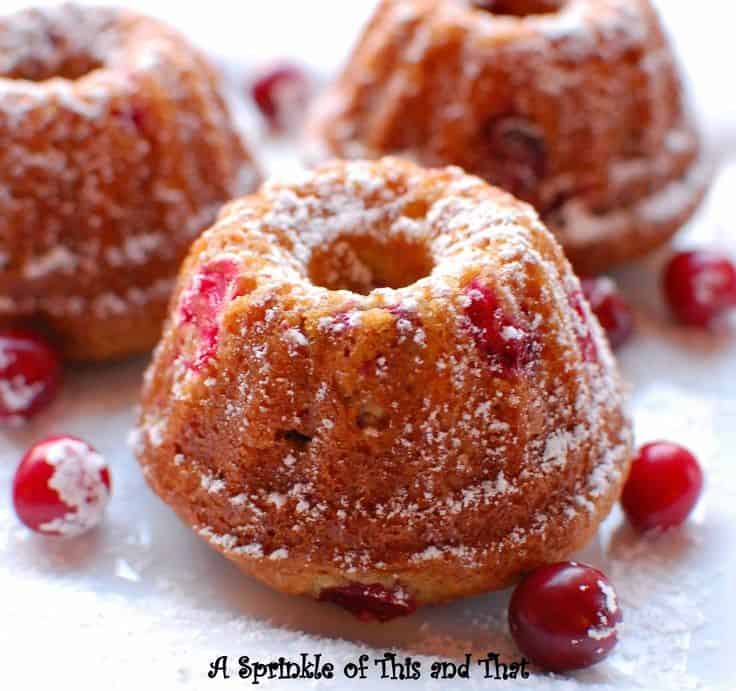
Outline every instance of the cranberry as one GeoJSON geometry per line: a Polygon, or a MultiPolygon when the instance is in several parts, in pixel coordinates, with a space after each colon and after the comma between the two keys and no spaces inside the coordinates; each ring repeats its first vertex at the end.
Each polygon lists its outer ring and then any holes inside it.
{"type": "Polygon", "coordinates": [[[145,130],[145,116],[143,110],[139,107],[131,105],[124,108],[119,108],[112,111],[112,115],[125,123],[125,124],[139,133],[143,133],[145,130]]]}
{"type": "Polygon", "coordinates": [[[487,172],[488,179],[516,196],[528,200],[535,199],[539,183],[546,174],[547,164],[547,151],[543,134],[536,125],[522,117],[504,116],[493,120],[488,124],[485,136],[488,156],[487,163],[490,167],[487,172]]]}
{"type": "Polygon", "coordinates": [[[617,349],[629,340],[633,333],[634,325],[634,316],[631,308],[612,280],[606,277],[581,279],[582,290],[592,309],[606,333],[612,348],[617,349]]]}
{"type": "Polygon", "coordinates": [[[319,600],[333,603],[349,611],[362,621],[369,622],[374,621],[385,622],[395,618],[410,615],[416,610],[417,605],[412,595],[399,586],[392,589],[388,589],[380,584],[368,584],[355,583],[345,586],[323,589],[319,596],[319,600]]]}
{"type": "Polygon", "coordinates": [[[568,300],[571,307],[579,318],[580,324],[576,326],[576,335],[578,343],[583,359],[587,362],[598,362],[598,350],[590,326],[588,314],[584,306],[585,299],[582,291],[574,291],[568,295],[568,300]]]}
{"type": "Polygon", "coordinates": [[[61,368],[59,355],[41,336],[32,332],[18,329],[0,330],[0,421],[12,421],[29,419],[51,403],[58,391],[61,375],[61,368]]]}
{"type": "Polygon", "coordinates": [[[614,589],[604,574],[590,566],[573,562],[564,562],[542,567],[528,575],[515,589],[509,607],[508,617],[511,633],[520,650],[534,662],[547,670],[561,672],[587,667],[602,661],[612,650],[618,642],[618,630],[623,619],[614,589]]]}
{"type": "Polygon", "coordinates": [[[470,0],[470,3],[473,7],[490,12],[495,12],[498,8],[498,0],[470,0]]]}
{"type": "Polygon", "coordinates": [[[130,118],[138,132],[145,132],[145,115],[144,111],[140,108],[132,108],[130,118]]]}
{"type": "Polygon", "coordinates": [[[673,443],[665,442],[653,442],[642,447],[633,461],[629,477],[624,487],[621,500],[625,513],[632,524],[641,531],[656,529],[664,530],[679,525],[684,522],[696,504],[701,493],[703,485],[703,474],[696,458],[686,449],[673,443]]]}
{"type": "Polygon", "coordinates": [[[110,495],[110,473],[103,457],[83,440],[69,436],[54,436],[37,443],[24,456],[16,472],[13,487],[13,500],[16,513],[24,525],[37,532],[54,536],[78,536],[95,527],[102,519],[110,495]]]}
{"type": "Polygon", "coordinates": [[[299,123],[306,109],[310,96],[310,85],[309,80],[303,70],[293,65],[283,65],[272,68],[265,72],[253,83],[251,90],[253,99],[273,130],[280,131],[286,131],[293,130],[299,123]]]}
{"type": "Polygon", "coordinates": [[[562,0],[471,0],[473,5],[481,9],[501,15],[508,15],[522,17],[530,15],[539,14],[551,13],[560,9],[562,0]]]}
{"type": "Polygon", "coordinates": [[[530,364],[533,353],[532,341],[529,334],[521,328],[506,314],[493,291],[475,278],[466,289],[465,294],[469,301],[466,312],[474,328],[473,333],[479,347],[496,364],[509,371],[516,371],[530,364]]]}
{"type": "Polygon", "coordinates": [[[669,262],[664,272],[664,287],[667,299],[674,314],[684,324],[701,327],[709,327],[729,309],[736,308],[736,266],[728,257],[714,252],[704,251],[690,251],[676,254],[669,262]]]}
{"type": "Polygon", "coordinates": [[[216,351],[219,340],[219,316],[225,303],[236,296],[235,291],[239,267],[235,261],[229,258],[223,258],[211,262],[203,266],[193,278],[188,289],[182,295],[180,308],[181,322],[193,326],[199,338],[199,349],[193,365],[194,369],[199,369],[206,364],[216,351]]]}

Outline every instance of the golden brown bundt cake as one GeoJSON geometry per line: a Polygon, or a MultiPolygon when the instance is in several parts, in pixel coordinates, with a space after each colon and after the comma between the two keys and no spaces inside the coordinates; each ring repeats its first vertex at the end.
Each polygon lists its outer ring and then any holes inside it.
{"type": "Polygon", "coordinates": [[[157,341],[177,267],[193,238],[212,223],[220,206],[234,195],[252,190],[257,177],[251,160],[236,133],[217,88],[216,76],[200,54],[181,36],[157,21],[127,11],[66,5],[52,9],[25,11],[0,19],[0,321],[31,321],[54,334],[67,356],[77,359],[106,359],[148,349],[157,341]]]}
{"type": "Polygon", "coordinates": [[[617,497],[628,465],[630,438],[615,362],[563,253],[531,207],[459,169],[426,170],[395,158],[372,162],[331,163],[290,183],[267,183],[259,193],[227,205],[215,225],[196,242],[182,268],[168,322],[145,381],[136,450],[149,483],[202,537],[249,573],[279,590],[334,601],[367,617],[385,619],[430,603],[506,586],[529,568],[565,557],[587,542],[617,497]]]}
{"type": "Polygon", "coordinates": [[[457,164],[533,204],[561,243],[577,271],[590,274],[644,254],[668,239],[695,211],[707,186],[708,170],[700,155],[699,139],[685,105],[678,70],[651,0],[382,0],[339,80],[317,105],[309,135],[318,152],[350,158],[371,158],[397,152],[426,165],[457,164]]]}

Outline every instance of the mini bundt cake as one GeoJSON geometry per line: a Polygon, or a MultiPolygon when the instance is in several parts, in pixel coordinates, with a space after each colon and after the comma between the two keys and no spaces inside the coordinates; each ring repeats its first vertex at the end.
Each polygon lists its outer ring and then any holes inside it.
{"type": "Polygon", "coordinates": [[[267,183],[258,194],[228,204],[213,227],[196,242],[183,266],[164,333],[145,381],[135,447],[148,482],[202,537],[249,573],[281,591],[334,601],[366,618],[387,619],[421,605],[506,586],[529,568],[565,557],[587,542],[617,497],[629,463],[630,439],[615,362],[563,253],[531,207],[459,169],[426,170],[395,158],[372,162],[331,163],[291,183],[267,183]]]}
{"type": "Polygon", "coordinates": [[[699,138],[685,104],[679,73],[658,16],[648,0],[383,0],[337,83],[320,100],[310,126],[310,140],[319,155],[371,159],[388,153],[401,154],[426,165],[458,165],[534,205],[579,272],[592,274],[644,254],[668,239],[694,213],[706,189],[709,173],[700,152],[699,138]]]}
{"type": "Polygon", "coordinates": [[[101,360],[152,348],[158,338],[178,266],[193,238],[213,222],[221,205],[235,195],[251,191],[257,182],[254,167],[236,132],[218,90],[215,75],[202,56],[177,33],[158,22],[129,11],[68,5],[44,10],[28,10],[0,19],[0,322],[29,322],[52,333],[68,358],[101,360]]]}

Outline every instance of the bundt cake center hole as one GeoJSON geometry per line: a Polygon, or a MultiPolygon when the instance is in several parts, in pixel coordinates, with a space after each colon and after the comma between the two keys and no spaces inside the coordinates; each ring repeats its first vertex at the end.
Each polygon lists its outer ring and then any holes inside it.
{"type": "Polygon", "coordinates": [[[520,17],[555,13],[561,10],[567,0],[471,0],[472,4],[478,8],[492,13],[498,15],[506,15],[520,17]]]}
{"type": "Polygon", "coordinates": [[[396,289],[408,286],[429,275],[434,267],[434,261],[425,242],[402,236],[377,238],[369,235],[351,235],[345,234],[314,250],[308,268],[309,277],[313,284],[332,290],[346,290],[365,295],[378,288],[389,288],[396,289]]]}
{"type": "Polygon", "coordinates": [[[57,7],[33,8],[3,17],[0,29],[0,78],[37,82],[44,82],[55,78],[70,81],[75,81],[105,66],[106,56],[112,54],[121,44],[118,10],[88,7],[72,3],[66,3],[57,7]]]}
{"type": "Polygon", "coordinates": [[[45,61],[35,55],[29,55],[28,57],[16,63],[11,71],[2,75],[7,78],[26,81],[41,82],[56,78],[75,81],[98,69],[102,68],[103,64],[93,56],[87,55],[74,55],[66,56],[63,60],[45,61]]]}

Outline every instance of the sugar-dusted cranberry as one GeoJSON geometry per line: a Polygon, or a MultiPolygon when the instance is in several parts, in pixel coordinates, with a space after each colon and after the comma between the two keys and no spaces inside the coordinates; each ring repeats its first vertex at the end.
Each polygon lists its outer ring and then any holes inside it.
{"type": "Polygon", "coordinates": [[[571,307],[577,316],[579,321],[576,327],[576,336],[583,359],[587,362],[598,362],[598,349],[592,332],[588,314],[585,308],[585,297],[582,290],[576,290],[568,294],[568,300],[571,307]]]}
{"type": "Polygon", "coordinates": [[[215,354],[219,339],[219,317],[226,302],[236,296],[237,280],[240,266],[231,258],[222,258],[206,263],[192,279],[189,286],[182,295],[180,306],[180,318],[182,324],[191,325],[196,331],[199,344],[197,355],[192,367],[199,369],[215,354]]]}
{"type": "Polygon", "coordinates": [[[27,420],[50,404],[58,391],[61,375],[60,356],[40,335],[33,332],[19,329],[7,329],[0,331],[0,421],[18,421],[27,420]]]}
{"type": "Polygon", "coordinates": [[[311,87],[310,82],[305,72],[300,68],[294,65],[280,65],[269,69],[256,79],[251,88],[252,98],[273,130],[280,131],[287,131],[293,129],[301,122],[310,98],[311,87]]]}
{"type": "Polygon", "coordinates": [[[574,562],[564,562],[542,567],[529,574],[517,587],[512,596],[508,612],[511,633],[520,650],[536,664],[550,671],[561,672],[583,668],[598,663],[610,653],[618,642],[618,631],[623,619],[614,588],[603,573],[590,566],[574,562]]]}
{"type": "Polygon", "coordinates": [[[543,134],[538,127],[525,118],[516,116],[503,116],[492,120],[487,126],[485,134],[489,168],[487,174],[490,181],[518,197],[531,201],[536,199],[538,185],[547,172],[547,151],[543,134]]]}
{"type": "Polygon", "coordinates": [[[715,252],[698,250],[678,253],[667,264],[664,275],[664,286],[666,297],[675,316],[684,324],[701,327],[712,326],[728,309],[736,309],[736,264],[726,256],[715,252]]]}
{"type": "Polygon", "coordinates": [[[383,622],[396,618],[412,614],[416,610],[417,605],[412,595],[399,585],[389,589],[380,584],[367,584],[355,583],[350,585],[323,589],[319,596],[319,600],[333,603],[352,613],[360,620],[368,622],[374,621],[383,622]]]}
{"type": "Polygon", "coordinates": [[[627,342],[633,333],[634,327],[634,315],[632,309],[619,290],[614,281],[607,277],[602,276],[594,278],[585,278],[581,280],[582,290],[592,309],[606,333],[612,348],[617,349],[627,342]]]}
{"type": "Polygon", "coordinates": [[[469,301],[465,311],[473,326],[473,332],[477,345],[492,361],[508,371],[516,371],[522,369],[531,363],[533,356],[533,344],[529,333],[521,327],[507,314],[493,291],[475,278],[465,290],[465,294],[469,301]]]}
{"type": "Polygon", "coordinates": [[[48,438],[33,446],[24,456],[16,472],[13,487],[13,500],[16,513],[26,526],[37,532],[53,536],[78,536],[92,529],[101,522],[110,494],[110,473],[104,458],[86,442],[72,436],[57,436],[48,438]]]}
{"type": "Polygon", "coordinates": [[[645,445],[639,451],[633,462],[629,477],[624,487],[621,500],[625,512],[630,522],[639,530],[646,531],[655,529],[664,530],[682,524],[686,519],[696,504],[703,488],[703,474],[697,459],[686,449],[674,443],[661,441],[645,445]]]}

